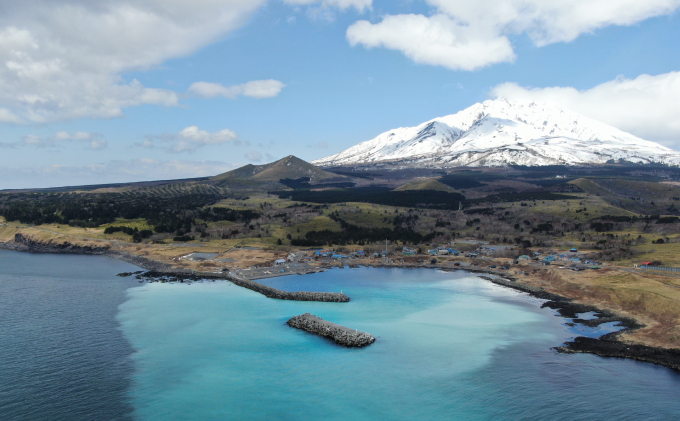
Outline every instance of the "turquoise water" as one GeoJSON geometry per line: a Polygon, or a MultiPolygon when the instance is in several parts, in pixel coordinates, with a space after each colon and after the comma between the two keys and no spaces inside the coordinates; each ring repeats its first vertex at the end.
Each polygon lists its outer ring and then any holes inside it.
{"type": "Polygon", "coordinates": [[[607,325],[598,330],[571,328],[550,309],[540,309],[541,301],[463,273],[447,273],[430,270],[343,269],[312,275],[275,278],[265,283],[286,290],[345,291],[353,300],[349,303],[315,303],[272,300],[224,281],[186,284],[139,284],[135,279],[115,277],[116,273],[137,270],[131,265],[101,257],[0,252],[0,420],[271,420],[343,419],[436,420],[610,420],[614,419],[661,420],[680,419],[680,375],[662,367],[619,359],[606,359],[591,355],[562,355],[549,349],[576,335],[596,336],[613,328],[607,325]],[[355,350],[336,346],[333,342],[287,326],[286,319],[306,312],[371,333],[379,339],[369,347],[355,350]]]}
{"type": "Polygon", "coordinates": [[[321,419],[394,420],[431,419],[453,420],[530,419],[670,419],[680,417],[680,377],[667,369],[625,360],[605,359],[590,355],[560,355],[549,349],[575,334],[550,310],[539,308],[540,301],[465,274],[420,270],[353,269],[268,280],[269,285],[290,290],[343,291],[353,298],[350,303],[316,303],[269,300],[254,292],[222,282],[183,284],[150,284],[130,289],[118,315],[124,334],[136,350],[132,357],[136,368],[130,396],[137,420],[254,419],[313,420],[321,419]],[[377,336],[376,344],[363,349],[348,349],[284,324],[289,317],[306,312],[377,336]]]}

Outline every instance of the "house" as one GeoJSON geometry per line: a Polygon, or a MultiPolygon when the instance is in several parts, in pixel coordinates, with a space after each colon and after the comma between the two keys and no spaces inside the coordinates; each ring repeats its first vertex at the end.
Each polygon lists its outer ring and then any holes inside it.
{"type": "Polygon", "coordinates": [[[365,257],[366,254],[365,251],[361,250],[358,250],[356,253],[358,257],[365,257]]]}
{"type": "Polygon", "coordinates": [[[427,252],[431,255],[436,255],[438,254],[438,250],[436,249],[427,250],[429,251],[427,252]]]}
{"type": "Polygon", "coordinates": [[[446,249],[439,249],[438,252],[439,255],[448,255],[449,253],[450,252],[446,249]]]}
{"type": "Polygon", "coordinates": [[[578,251],[578,249],[574,248],[570,249],[570,252],[573,253],[577,253],[578,251]]]}
{"type": "Polygon", "coordinates": [[[286,263],[286,260],[284,259],[279,259],[274,261],[275,265],[282,265],[286,263]]]}
{"type": "Polygon", "coordinates": [[[517,260],[530,260],[530,257],[527,255],[522,255],[518,257],[517,260]]]}
{"type": "Polygon", "coordinates": [[[417,254],[413,251],[404,251],[403,254],[403,256],[414,256],[417,254]]]}
{"type": "Polygon", "coordinates": [[[450,255],[458,256],[459,255],[459,251],[454,249],[448,248],[447,249],[450,255]]]}

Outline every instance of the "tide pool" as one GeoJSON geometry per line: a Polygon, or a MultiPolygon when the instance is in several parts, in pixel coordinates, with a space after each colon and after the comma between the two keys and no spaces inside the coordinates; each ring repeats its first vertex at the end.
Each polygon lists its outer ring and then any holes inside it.
{"type": "Polygon", "coordinates": [[[286,420],[329,419],[431,419],[454,420],[527,419],[670,419],[680,417],[680,404],[676,399],[680,386],[680,376],[668,369],[627,360],[605,359],[590,355],[560,355],[550,349],[575,335],[553,311],[539,308],[541,301],[462,272],[448,273],[431,270],[348,269],[303,276],[292,276],[266,280],[268,285],[287,290],[344,292],[352,298],[351,303],[322,303],[273,300],[224,281],[187,284],[148,284],[128,290],[128,300],[119,307],[118,319],[123,333],[135,350],[132,356],[135,369],[129,396],[137,420],[282,419],[286,420]],[[375,335],[377,342],[362,349],[343,348],[328,340],[285,325],[286,319],[306,312],[375,335]]]}

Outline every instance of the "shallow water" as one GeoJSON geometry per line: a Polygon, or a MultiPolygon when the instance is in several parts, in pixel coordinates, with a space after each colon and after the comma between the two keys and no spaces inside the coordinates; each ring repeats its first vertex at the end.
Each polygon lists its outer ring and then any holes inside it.
{"type": "Polygon", "coordinates": [[[561,355],[549,349],[575,335],[552,310],[540,309],[540,301],[465,274],[420,270],[354,269],[266,280],[266,284],[288,290],[344,291],[353,299],[350,303],[316,303],[269,300],[256,293],[226,283],[150,284],[132,289],[118,316],[127,337],[138,351],[133,357],[136,368],[131,396],[137,418],[147,420],[214,419],[440,419],[444,420],[509,419],[608,419],[617,418],[666,419],[680,415],[680,405],[676,398],[680,385],[680,377],[667,369],[625,360],[605,359],[590,355],[561,355]],[[376,343],[364,349],[346,349],[320,337],[284,325],[287,318],[306,312],[377,336],[376,343]]]}
{"type": "Polygon", "coordinates": [[[303,276],[291,276],[266,280],[267,284],[286,290],[345,291],[353,300],[349,303],[321,303],[272,300],[227,282],[207,282],[187,284],[140,284],[132,278],[119,278],[114,275],[137,268],[111,259],[90,256],[38,255],[0,251],[0,395],[0,420],[135,419],[141,420],[308,419],[430,419],[453,420],[544,419],[548,420],[679,419],[680,375],[662,367],[627,360],[558,354],[549,348],[583,332],[569,327],[550,309],[540,309],[541,301],[463,273],[447,273],[430,270],[348,269],[303,276]],[[364,349],[349,349],[284,324],[289,317],[307,312],[377,336],[376,343],[364,349]]]}

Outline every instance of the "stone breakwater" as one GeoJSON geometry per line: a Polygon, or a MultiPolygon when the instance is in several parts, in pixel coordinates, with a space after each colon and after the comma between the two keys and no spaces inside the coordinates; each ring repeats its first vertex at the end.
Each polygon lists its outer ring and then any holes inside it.
{"type": "Polygon", "coordinates": [[[294,317],[287,321],[287,324],[292,327],[304,330],[308,332],[333,339],[338,344],[349,347],[361,347],[369,345],[375,342],[375,338],[371,334],[354,330],[331,322],[326,321],[316,316],[306,312],[305,314],[294,317]]]}
{"type": "Polygon", "coordinates": [[[230,276],[229,280],[236,285],[252,290],[262,294],[269,298],[285,300],[304,301],[337,302],[349,302],[350,298],[345,293],[315,292],[309,292],[305,291],[289,292],[270,287],[259,283],[234,276],[230,276]]]}
{"type": "Polygon", "coordinates": [[[217,279],[223,279],[228,280],[237,285],[262,294],[269,298],[300,301],[341,302],[349,302],[350,298],[342,293],[320,292],[291,292],[280,290],[228,273],[207,273],[194,271],[186,268],[176,268],[169,264],[150,259],[120,250],[113,249],[108,243],[101,246],[81,246],[66,242],[61,243],[37,241],[27,236],[17,233],[13,242],[0,243],[0,248],[10,250],[40,253],[55,253],[103,255],[127,262],[150,271],[137,278],[151,281],[155,279],[167,282],[184,280],[217,279]]]}

